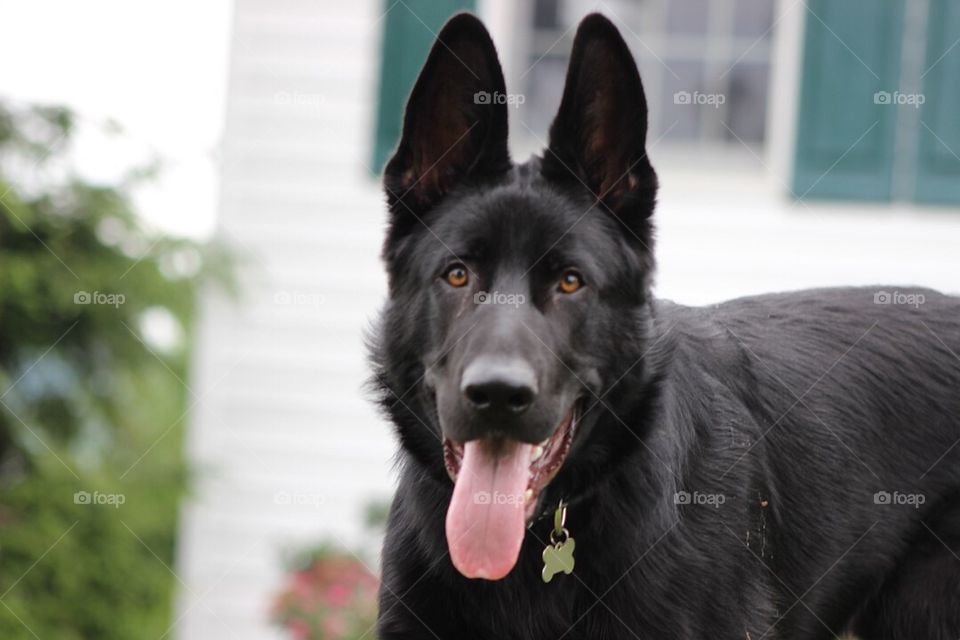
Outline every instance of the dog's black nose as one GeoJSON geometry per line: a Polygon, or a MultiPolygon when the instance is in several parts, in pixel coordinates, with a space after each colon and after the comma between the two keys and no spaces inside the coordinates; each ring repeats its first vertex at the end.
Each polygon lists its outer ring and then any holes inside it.
{"type": "Polygon", "coordinates": [[[485,357],[480,357],[469,365],[464,371],[461,382],[461,391],[472,406],[478,410],[496,412],[522,413],[530,407],[537,395],[537,385],[535,373],[530,365],[523,360],[511,359],[504,360],[485,357]]]}

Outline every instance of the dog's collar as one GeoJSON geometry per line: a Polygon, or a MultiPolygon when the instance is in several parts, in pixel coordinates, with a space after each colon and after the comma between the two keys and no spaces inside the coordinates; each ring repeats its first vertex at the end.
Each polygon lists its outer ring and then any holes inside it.
{"type": "MultiPolygon", "coordinates": [[[[527,526],[527,529],[530,529],[543,520],[549,517],[553,517],[557,509],[557,506],[547,506],[539,513],[533,517],[527,526]]],[[[572,499],[560,498],[560,502],[568,509],[572,506],[582,501],[583,496],[581,496],[572,499]]]]}

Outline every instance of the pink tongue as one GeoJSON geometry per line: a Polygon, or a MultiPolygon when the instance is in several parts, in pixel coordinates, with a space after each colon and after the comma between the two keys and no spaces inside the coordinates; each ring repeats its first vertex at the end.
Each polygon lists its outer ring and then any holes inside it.
{"type": "Polygon", "coordinates": [[[524,497],[530,477],[529,466],[533,445],[512,441],[501,443],[497,446],[490,442],[476,440],[465,443],[462,462],[446,517],[446,533],[451,559],[458,571],[468,578],[500,579],[507,575],[515,565],[525,534],[525,518],[524,497]]]}

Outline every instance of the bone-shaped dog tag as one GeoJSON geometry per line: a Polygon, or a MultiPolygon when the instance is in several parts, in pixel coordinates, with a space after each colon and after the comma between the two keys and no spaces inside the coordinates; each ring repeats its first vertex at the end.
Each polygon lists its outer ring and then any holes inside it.
{"type": "Polygon", "coordinates": [[[542,571],[542,578],[545,583],[549,583],[557,573],[562,572],[567,575],[571,574],[574,568],[574,561],[575,540],[571,537],[567,537],[565,540],[552,545],[548,545],[543,552],[542,557],[544,564],[542,571]]]}

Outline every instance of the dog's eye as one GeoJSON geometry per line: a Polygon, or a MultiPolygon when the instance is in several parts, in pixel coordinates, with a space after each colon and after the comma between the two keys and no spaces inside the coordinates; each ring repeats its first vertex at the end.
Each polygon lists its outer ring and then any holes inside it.
{"type": "Polygon", "coordinates": [[[455,264],[448,268],[444,277],[448,284],[457,288],[465,286],[468,282],[469,278],[467,269],[461,264],[455,264]]]}
{"type": "Polygon", "coordinates": [[[581,275],[576,270],[568,269],[562,275],[557,288],[562,292],[570,295],[580,289],[583,285],[583,281],[581,275]]]}

